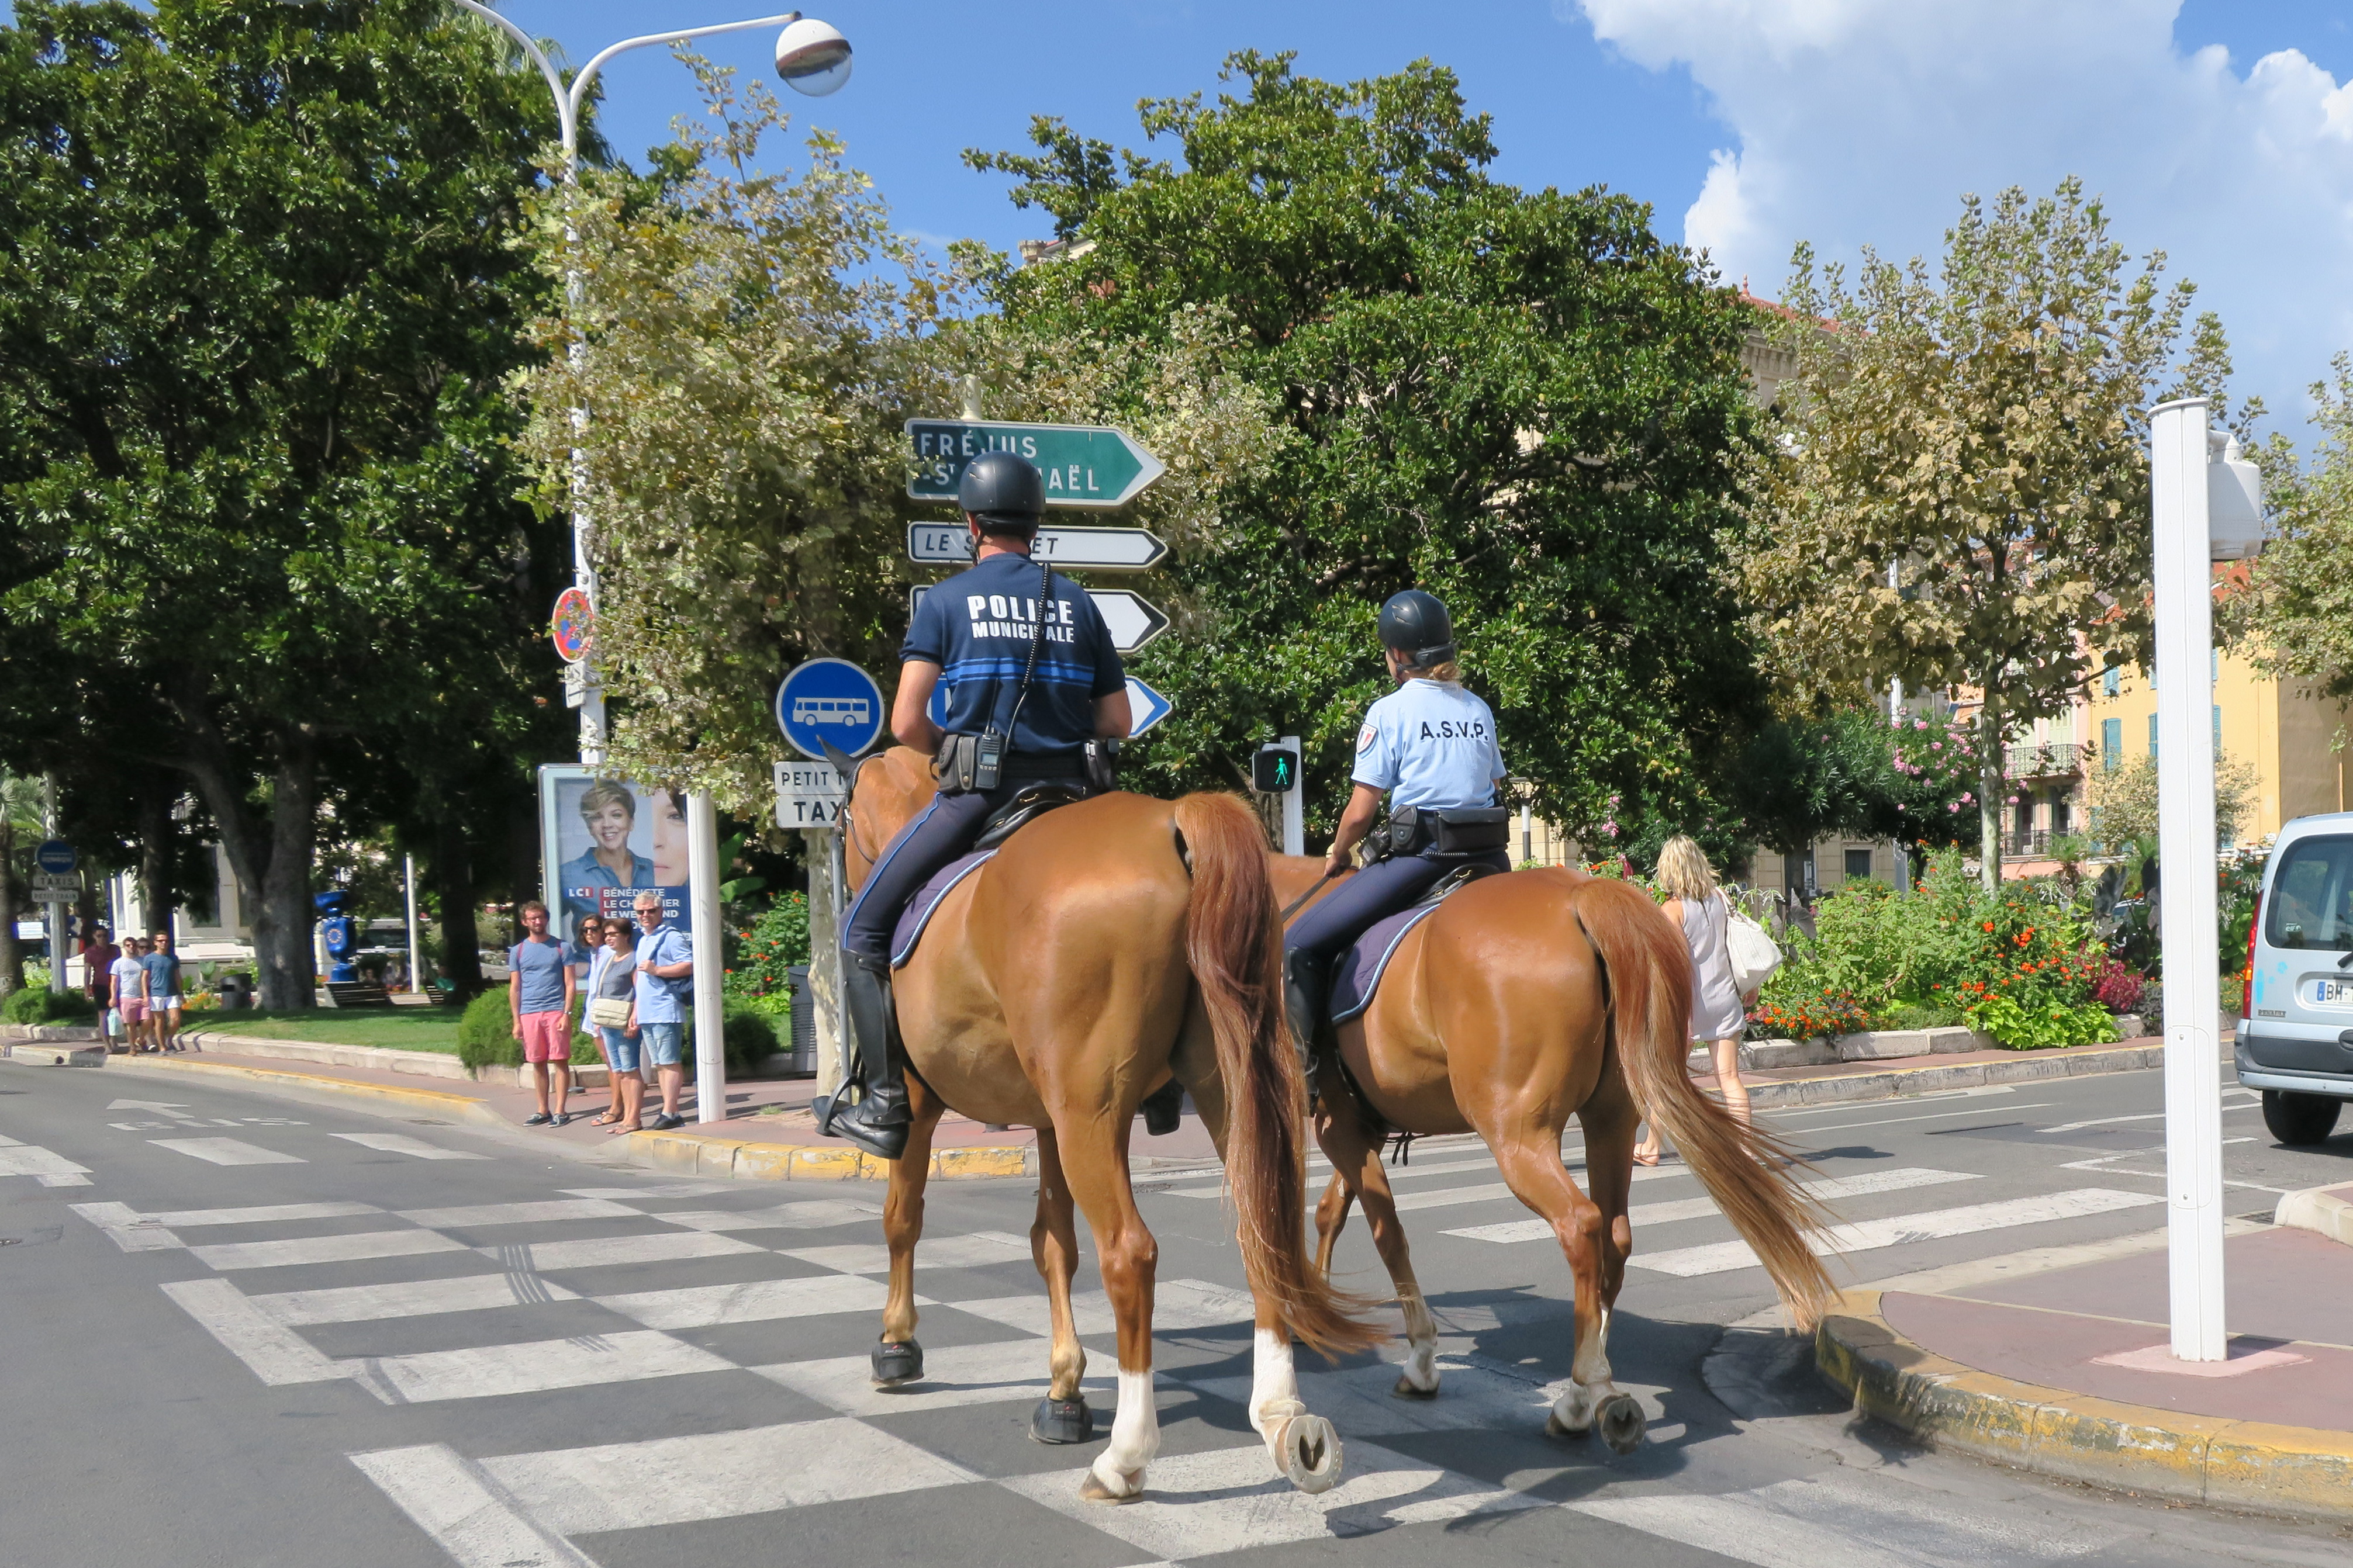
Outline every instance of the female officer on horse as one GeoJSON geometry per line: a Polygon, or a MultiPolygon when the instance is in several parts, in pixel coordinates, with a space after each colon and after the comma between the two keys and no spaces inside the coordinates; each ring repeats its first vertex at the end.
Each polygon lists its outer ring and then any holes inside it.
{"type": "Polygon", "coordinates": [[[1504,776],[1493,714],[1484,701],[1461,687],[1448,611],[1434,595],[1410,588],[1387,600],[1377,620],[1388,668],[1399,689],[1372,704],[1357,740],[1352,793],[1326,857],[1324,877],[1338,877],[1349,868],[1353,849],[1370,834],[1384,794],[1389,795],[1389,823],[1373,840],[1373,861],[1298,918],[1284,935],[1286,1012],[1301,1049],[1311,1058],[1325,1009],[1333,961],[1375,922],[1412,905],[1450,872],[1467,866],[1507,871],[1508,812],[1494,805],[1494,783],[1504,776]]]}

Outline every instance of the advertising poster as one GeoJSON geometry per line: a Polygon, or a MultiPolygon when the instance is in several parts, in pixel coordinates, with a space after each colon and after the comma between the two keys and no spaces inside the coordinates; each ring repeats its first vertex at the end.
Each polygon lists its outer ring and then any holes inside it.
{"type": "Polygon", "coordinates": [[[565,943],[577,948],[581,918],[589,914],[630,920],[638,889],[654,888],[662,895],[666,921],[681,929],[691,929],[685,792],[644,787],[598,775],[595,770],[578,765],[550,765],[540,768],[543,899],[565,943]]]}

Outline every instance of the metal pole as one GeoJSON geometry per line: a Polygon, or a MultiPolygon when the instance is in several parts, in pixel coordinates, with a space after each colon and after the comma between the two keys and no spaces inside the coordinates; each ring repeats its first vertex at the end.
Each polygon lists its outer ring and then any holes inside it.
{"type": "MultiPolygon", "coordinates": [[[[62,995],[67,990],[66,973],[68,960],[66,931],[67,904],[50,900],[47,906],[50,963],[50,991],[62,995]]],[[[57,784],[54,773],[45,773],[43,781],[43,810],[44,839],[57,838],[58,816],[57,784]]],[[[5,918],[14,920],[14,910],[5,912],[5,918]]]]}
{"type": "Polygon", "coordinates": [[[2213,750],[2208,700],[2211,637],[2211,578],[2208,511],[2209,405],[2203,398],[2160,405],[2151,416],[2160,861],[2167,874],[2160,921],[2164,970],[2165,1088],[2171,1342],[2173,1355],[2189,1362],[2225,1360],[2220,1107],[2219,989],[2213,750]]]}
{"type": "Polygon", "coordinates": [[[405,854],[406,910],[409,989],[412,994],[422,991],[420,942],[417,907],[416,875],[413,855],[405,854]]]}
{"type": "Polygon", "coordinates": [[[1292,787],[1282,795],[1282,852],[1287,856],[1303,856],[1303,749],[1297,736],[1282,736],[1278,742],[1280,746],[1290,749],[1301,757],[1302,765],[1294,776],[1292,787]]]}
{"type": "Polygon", "coordinates": [[[720,897],[716,813],[709,793],[697,791],[687,796],[691,923],[693,940],[693,978],[698,1122],[722,1121],[725,1115],[726,1086],[723,994],[724,935],[720,897]]]}
{"type": "Polygon", "coordinates": [[[809,983],[814,1007],[817,1050],[816,1085],[821,1092],[838,1092],[847,1074],[842,1049],[839,936],[841,877],[839,863],[839,831],[828,827],[803,828],[807,868],[810,942],[809,983]]]}

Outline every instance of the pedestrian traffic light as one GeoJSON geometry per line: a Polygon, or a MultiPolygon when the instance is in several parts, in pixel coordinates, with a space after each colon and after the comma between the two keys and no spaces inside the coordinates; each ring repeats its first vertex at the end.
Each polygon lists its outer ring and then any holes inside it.
{"type": "Polygon", "coordinates": [[[1252,758],[1252,782],[1254,790],[1265,794],[1282,794],[1297,788],[1300,763],[1299,752],[1290,748],[1268,744],[1257,752],[1252,758]]]}

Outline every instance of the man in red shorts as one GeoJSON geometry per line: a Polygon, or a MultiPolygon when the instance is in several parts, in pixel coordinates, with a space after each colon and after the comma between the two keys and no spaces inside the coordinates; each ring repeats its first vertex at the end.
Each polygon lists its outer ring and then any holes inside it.
{"type": "Polygon", "coordinates": [[[549,911],[535,900],[522,906],[521,916],[527,935],[509,952],[510,992],[514,1037],[522,1043],[524,1059],[533,1066],[537,1110],[525,1124],[564,1126],[570,1120],[565,1105],[570,1089],[569,1063],[572,1006],[576,984],[562,942],[549,933],[549,911]]]}

